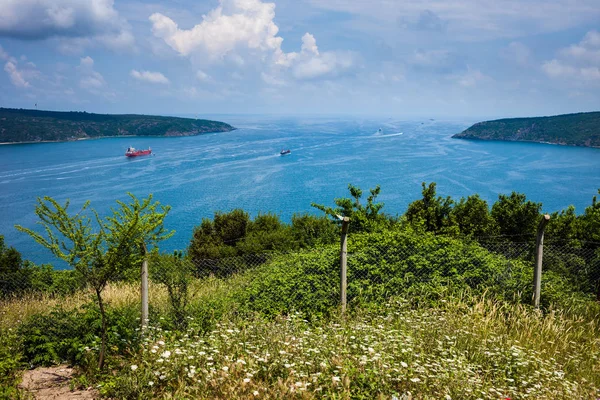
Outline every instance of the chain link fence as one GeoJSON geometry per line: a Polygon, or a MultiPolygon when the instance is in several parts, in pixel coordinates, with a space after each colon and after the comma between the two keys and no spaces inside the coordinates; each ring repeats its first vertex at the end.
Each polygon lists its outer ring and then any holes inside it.
{"type": "MultiPolygon", "coordinates": [[[[405,295],[419,289],[422,293],[433,287],[466,288],[491,291],[506,298],[520,295],[524,298],[531,295],[535,245],[531,242],[521,242],[494,240],[465,241],[447,240],[426,241],[422,243],[368,244],[357,246],[350,235],[347,257],[347,302],[382,299],[394,295],[405,295]]],[[[172,255],[150,256],[150,285],[161,285],[170,291],[197,290],[206,282],[213,286],[221,284],[247,294],[238,296],[240,302],[268,303],[267,299],[277,299],[289,309],[310,307],[311,303],[332,306],[340,304],[340,247],[333,245],[292,252],[271,252],[237,255],[232,257],[194,259],[172,255]]],[[[600,246],[588,243],[578,248],[550,241],[544,247],[543,266],[544,276],[561,279],[575,290],[594,295],[598,293],[600,277],[600,246]]],[[[50,267],[27,265],[16,271],[0,271],[0,299],[10,299],[32,293],[49,293],[53,295],[68,295],[84,288],[75,271],[55,271],[50,267]]],[[[119,279],[131,283],[139,281],[139,271],[130,271],[119,279]]]]}

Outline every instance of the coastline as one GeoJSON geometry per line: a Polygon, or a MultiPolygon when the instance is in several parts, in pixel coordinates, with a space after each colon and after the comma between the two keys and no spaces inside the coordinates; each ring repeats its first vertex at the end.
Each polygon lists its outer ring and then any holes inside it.
{"type": "Polygon", "coordinates": [[[518,140],[496,139],[490,139],[475,137],[463,137],[454,135],[450,138],[456,139],[469,140],[475,141],[498,142],[526,143],[542,144],[549,145],[569,147],[587,148],[596,149],[600,149],[600,146],[588,146],[575,144],[557,143],[544,141],[526,140],[518,140]]]}
{"type": "Polygon", "coordinates": [[[33,144],[52,143],[62,143],[82,141],[103,139],[112,138],[129,138],[133,137],[148,138],[165,138],[182,137],[186,137],[199,136],[207,134],[222,133],[231,132],[238,129],[234,127],[233,129],[226,131],[202,132],[202,133],[187,135],[170,135],[172,136],[164,135],[121,135],[107,136],[89,137],[85,137],[69,140],[55,140],[51,141],[47,140],[41,141],[34,141],[12,142],[0,142],[0,146],[5,145],[33,144]]]}

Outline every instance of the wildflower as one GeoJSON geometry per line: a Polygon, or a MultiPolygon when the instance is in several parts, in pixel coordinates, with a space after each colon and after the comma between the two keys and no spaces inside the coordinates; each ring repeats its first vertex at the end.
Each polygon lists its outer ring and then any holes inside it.
{"type": "Polygon", "coordinates": [[[221,368],[223,369],[222,370],[226,372],[228,371],[228,367],[226,366],[225,366],[221,368]]]}
{"type": "Polygon", "coordinates": [[[250,381],[250,379],[248,378],[246,378],[244,379],[243,380],[244,383],[249,383],[250,381]]]}
{"type": "Polygon", "coordinates": [[[154,382],[153,381],[149,381],[148,384],[148,386],[152,387],[154,384],[154,382]]]}
{"type": "Polygon", "coordinates": [[[339,382],[341,380],[340,377],[336,376],[333,376],[332,379],[334,382],[339,382]]]}
{"type": "Polygon", "coordinates": [[[138,368],[138,366],[136,365],[131,365],[131,367],[130,367],[132,371],[136,371],[138,368]]]}
{"type": "Polygon", "coordinates": [[[254,391],[253,394],[254,396],[258,396],[259,394],[259,392],[258,391],[254,391]]]}
{"type": "Polygon", "coordinates": [[[420,382],[421,380],[417,377],[413,378],[411,378],[410,381],[414,383],[420,382]]]}
{"type": "Polygon", "coordinates": [[[158,342],[159,345],[164,346],[165,344],[165,342],[161,340],[161,341],[158,342]]]}
{"type": "Polygon", "coordinates": [[[171,353],[170,351],[166,351],[161,354],[161,356],[162,358],[167,359],[170,357],[171,353]]]}
{"type": "Polygon", "coordinates": [[[246,365],[246,363],[243,359],[239,359],[238,358],[237,363],[244,365],[246,365]]]}
{"type": "Polygon", "coordinates": [[[405,362],[403,361],[400,363],[403,368],[407,368],[408,366],[409,365],[405,362]]]}

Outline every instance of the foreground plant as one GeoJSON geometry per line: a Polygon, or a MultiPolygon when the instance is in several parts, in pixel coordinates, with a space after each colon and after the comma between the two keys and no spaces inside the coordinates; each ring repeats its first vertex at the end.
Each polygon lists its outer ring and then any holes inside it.
{"type": "Polygon", "coordinates": [[[321,325],[310,324],[297,314],[271,321],[255,318],[248,320],[226,320],[204,336],[192,328],[179,335],[153,328],[145,341],[141,355],[131,361],[118,377],[111,377],[102,384],[101,392],[115,398],[391,398],[481,399],[520,398],[545,399],[568,398],[596,398],[600,393],[600,344],[597,327],[559,314],[542,315],[523,307],[483,300],[474,303],[453,299],[436,308],[411,308],[403,301],[389,302],[386,311],[367,311],[346,321],[331,320],[321,325]]]}
{"type": "Polygon", "coordinates": [[[38,198],[38,203],[35,211],[45,231],[45,236],[30,229],[16,225],[17,229],[28,234],[37,242],[48,249],[58,258],[69,264],[81,278],[83,282],[93,288],[102,319],[102,337],[98,365],[99,369],[103,368],[106,350],[107,322],[105,306],[102,293],[108,282],[117,278],[125,271],[141,263],[148,247],[155,247],[157,243],[170,237],[172,233],[164,229],[163,222],[170,208],[152,202],[152,195],[140,202],[135,196],[129,194],[132,200],[130,204],[118,201],[120,207],[112,211],[112,215],[103,219],[99,217],[95,210],[91,209],[92,219],[85,214],[89,207],[89,201],[85,203],[80,211],[73,215],[69,214],[69,200],[63,206],[51,197],[38,198]]]}

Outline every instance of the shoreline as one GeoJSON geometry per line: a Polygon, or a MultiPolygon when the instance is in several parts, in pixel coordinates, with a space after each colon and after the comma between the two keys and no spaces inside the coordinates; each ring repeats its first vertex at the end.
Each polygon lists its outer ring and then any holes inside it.
{"type": "Polygon", "coordinates": [[[172,136],[162,135],[121,135],[109,136],[87,137],[79,138],[71,140],[54,140],[34,141],[12,142],[0,142],[0,146],[7,145],[34,144],[53,143],[65,143],[82,141],[103,139],[112,138],[129,138],[133,137],[148,138],[167,138],[184,137],[188,137],[199,136],[207,134],[222,133],[231,132],[237,129],[235,128],[231,129],[233,130],[225,131],[204,132],[190,135],[176,135],[172,136]]]}
{"type": "Polygon", "coordinates": [[[550,145],[568,147],[588,148],[595,149],[600,149],[600,146],[589,146],[573,144],[557,143],[543,141],[527,140],[518,140],[496,139],[487,139],[476,137],[462,137],[453,135],[451,138],[456,139],[469,140],[473,141],[496,142],[501,142],[524,143],[529,143],[550,145]]]}

